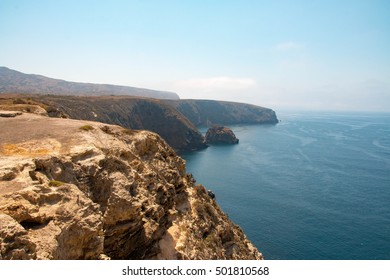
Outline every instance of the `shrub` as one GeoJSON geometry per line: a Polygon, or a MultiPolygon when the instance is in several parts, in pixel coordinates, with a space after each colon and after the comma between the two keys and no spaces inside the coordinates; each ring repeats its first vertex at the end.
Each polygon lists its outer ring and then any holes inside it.
{"type": "Polygon", "coordinates": [[[124,129],[121,131],[125,134],[130,135],[134,135],[136,131],[134,130],[128,129],[124,129]]]}
{"type": "Polygon", "coordinates": [[[24,100],[20,98],[17,98],[13,100],[13,104],[26,104],[28,103],[24,100]]]}
{"type": "Polygon", "coordinates": [[[55,180],[51,180],[49,183],[49,186],[54,187],[58,187],[64,184],[64,182],[59,181],[55,180]]]}
{"type": "Polygon", "coordinates": [[[219,239],[217,235],[213,233],[210,234],[206,236],[205,241],[208,246],[213,245],[215,245],[219,243],[219,239]]]}
{"type": "Polygon", "coordinates": [[[199,200],[197,200],[193,203],[193,207],[195,210],[198,216],[199,215],[202,219],[205,215],[206,209],[204,202],[203,202],[198,199],[199,200]]]}
{"type": "Polygon", "coordinates": [[[84,125],[78,128],[82,130],[85,131],[90,131],[94,129],[91,125],[84,125]]]}
{"type": "Polygon", "coordinates": [[[197,184],[194,188],[196,192],[198,195],[205,194],[206,194],[206,190],[204,186],[200,184],[198,186],[197,184]]]}

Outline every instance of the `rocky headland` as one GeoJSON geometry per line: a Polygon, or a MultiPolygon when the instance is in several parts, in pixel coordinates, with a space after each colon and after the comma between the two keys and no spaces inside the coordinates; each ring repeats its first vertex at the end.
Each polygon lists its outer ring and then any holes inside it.
{"type": "Polygon", "coordinates": [[[209,128],[207,132],[205,137],[206,141],[206,143],[213,144],[238,144],[240,140],[236,137],[234,133],[230,128],[222,126],[214,126],[210,128],[209,128]]]}
{"type": "Polygon", "coordinates": [[[18,110],[56,117],[88,120],[120,125],[126,128],[140,130],[147,130],[157,133],[172,147],[178,152],[201,150],[207,147],[205,139],[197,127],[203,125],[254,124],[274,124],[278,122],[274,110],[248,104],[208,100],[164,100],[125,96],[66,96],[26,94],[0,94],[0,110],[18,110]]]}
{"type": "Polygon", "coordinates": [[[24,113],[0,118],[0,259],[221,259],[262,259],[262,255],[246,237],[242,230],[231,222],[202,185],[197,185],[191,175],[186,173],[185,163],[160,136],[152,132],[131,130],[115,125],[89,121],[47,117],[37,114],[24,113]]]}
{"type": "Polygon", "coordinates": [[[0,110],[21,110],[27,112],[39,112],[50,117],[69,118],[83,120],[89,120],[119,125],[132,130],[148,130],[159,134],[172,147],[178,152],[199,150],[207,147],[203,136],[196,127],[183,115],[171,106],[157,99],[144,98],[127,96],[71,96],[39,95],[13,94],[4,94],[0,96],[0,110]]]}
{"type": "Polygon", "coordinates": [[[278,120],[275,112],[271,109],[250,104],[223,101],[209,100],[187,100],[175,100],[163,101],[170,103],[192,123],[196,126],[226,125],[239,124],[277,124],[278,120]]]}

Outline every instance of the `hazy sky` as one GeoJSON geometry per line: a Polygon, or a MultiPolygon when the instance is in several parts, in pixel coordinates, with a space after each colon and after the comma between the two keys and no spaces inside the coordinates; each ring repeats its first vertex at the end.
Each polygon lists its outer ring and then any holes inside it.
{"type": "Polygon", "coordinates": [[[278,1],[264,0],[244,1],[191,0],[89,1],[82,0],[44,1],[0,0],[0,65],[27,73],[32,73],[74,81],[117,84],[166,90],[177,92],[183,98],[203,98],[247,102],[269,107],[276,110],[289,109],[361,110],[390,111],[390,1],[368,0],[278,1]]]}

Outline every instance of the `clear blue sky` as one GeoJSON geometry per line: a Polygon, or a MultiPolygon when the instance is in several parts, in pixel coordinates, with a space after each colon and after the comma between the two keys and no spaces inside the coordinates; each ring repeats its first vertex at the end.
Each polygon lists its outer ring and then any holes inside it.
{"type": "Polygon", "coordinates": [[[203,98],[247,102],[278,109],[306,109],[390,111],[390,1],[371,0],[339,1],[327,0],[285,1],[239,0],[235,1],[189,0],[92,1],[80,0],[40,1],[0,0],[0,65],[27,73],[32,73],[74,81],[117,84],[176,91],[182,98],[203,98]]]}

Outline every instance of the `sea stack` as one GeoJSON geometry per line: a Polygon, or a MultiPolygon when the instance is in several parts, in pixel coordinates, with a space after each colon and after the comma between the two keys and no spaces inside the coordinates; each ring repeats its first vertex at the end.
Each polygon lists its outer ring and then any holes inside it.
{"type": "Polygon", "coordinates": [[[210,128],[209,128],[206,134],[205,139],[206,137],[206,142],[212,144],[238,144],[239,140],[230,128],[222,126],[214,126],[210,128]]]}

